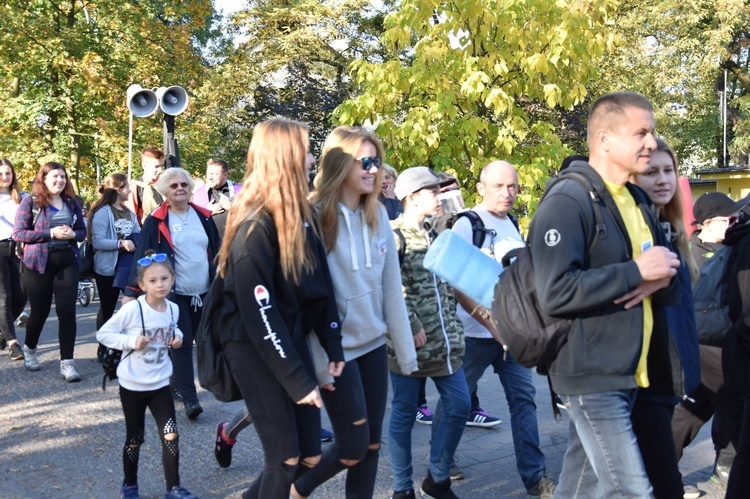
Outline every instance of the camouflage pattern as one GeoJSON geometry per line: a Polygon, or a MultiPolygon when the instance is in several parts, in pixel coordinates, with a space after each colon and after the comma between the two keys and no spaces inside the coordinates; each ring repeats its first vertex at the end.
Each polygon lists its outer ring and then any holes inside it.
{"type": "MultiPolygon", "coordinates": [[[[426,344],[417,350],[418,370],[410,375],[420,377],[450,375],[461,367],[465,350],[463,326],[456,314],[456,302],[451,286],[423,267],[423,262],[429,243],[435,237],[404,225],[404,218],[402,216],[390,223],[393,229],[400,229],[406,241],[406,251],[401,271],[403,291],[413,335],[424,328],[426,336],[426,344]]],[[[395,354],[387,343],[389,369],[400,372],[395,362],[395,354]]],[[[395,234],[397,249],[401,243],[400,238],[395,234]]]]}

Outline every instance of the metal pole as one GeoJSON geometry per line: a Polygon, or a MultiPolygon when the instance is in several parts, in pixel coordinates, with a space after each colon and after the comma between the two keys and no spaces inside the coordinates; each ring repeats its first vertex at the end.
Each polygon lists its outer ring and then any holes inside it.
{"type": "Polygon", "coordinates": [[[724,75],[724,81],[723,104],[723,166],[726,167],[727,165],[727,74],[727,70],[725,70],[724,75]]]}
{"type": "Polygon", "coordinates": [[[129,114],[129,132],[128,155],[128,181],[130,181],[132,177],[132,153],[133,131],[133,115],[131,111],[129,114]]]}

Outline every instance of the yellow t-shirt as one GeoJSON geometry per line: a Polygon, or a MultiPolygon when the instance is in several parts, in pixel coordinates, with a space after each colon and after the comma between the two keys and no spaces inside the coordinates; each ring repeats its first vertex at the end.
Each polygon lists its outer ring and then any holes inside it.
{"type": "MultiPolygon", "coordinates": [[[[606,186],[612,195],[626,226],[632,247],[632,258],[635,258],[643,252],[653,246],[653,235],[648,224],[627,187],[609,183],[605,181],[606,186]]],[[[653,327],[652,301],[650,295],[643,300],[643,344],[635,375],[636,382],[639,387],[645,388],[649,386],[647,367],[647,359],[653,327]]]]}

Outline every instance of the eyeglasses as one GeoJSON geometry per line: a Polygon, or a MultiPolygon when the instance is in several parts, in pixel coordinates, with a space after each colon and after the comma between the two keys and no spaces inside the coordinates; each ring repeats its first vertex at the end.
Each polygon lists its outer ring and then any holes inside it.
{"type": "Polygon", "coordinates": [[[189,187],[189,183],[185,182],[180,182],[182,183],[173,183],[169,185],[169,188],[173,190],[175,190],[179,187],[185,189],[189,187]]]}
{"type": "Polygon", "coordinates": [[[374,166],[375,168],[379,168],[381,163],[381,158],[376,156],[375,157],[371,157],[355,158],[355,161],[359,162],[362,166],[362,170],[368,171],[374,166]]]}
{"type": "Polygon", "coordinates": [[[141,258],[141,259],[137,260],[137,265],[144,267],[148,266],[152,263],[162,263],[166,261],[167,257],[166,253],[158,253],[160,254],[155,254],[151,256],[141,258]]]}

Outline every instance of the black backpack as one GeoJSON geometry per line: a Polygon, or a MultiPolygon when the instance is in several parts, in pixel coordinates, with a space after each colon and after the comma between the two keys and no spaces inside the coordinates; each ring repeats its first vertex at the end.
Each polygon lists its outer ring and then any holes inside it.
{"type": "MultiPolygon", "coordinates": [[[[106,384],[107,380],[113,380],[118,378],[117,369],[122,360],[132,354],[136,350],[132,350],[124,357],[122,357],[122,351],[113,348],[105,347],[98,352],[99,359],[102,365],[104,372],[102,383],[102,390],[106,391],[106,384]]],[[[142,304],[136,300],[138,304],[142,328],[142,335],[146,335],[142,304]]],[[[170,312],[173,314],[171,306],[169,306],[170,312]]]]}
{"type": "MultiPolygon", "coordinates": [[[[486,228],[480,216],[475,212],[471,210],[466,210],[446,215],[442,215],[429,218],[424,223],[425,228],[429,231],[434,231],[436,236],[446,230],[450,230],[461,217],[465,217],[469,219],[472,231],[472,244],[478,248],[482,248],[486,235],[490,234],[493,238],[496,234],[494,230],[486,228]]],[[[397,248],[400,266],[402,266],[405,257],[406,249],[406,243],[405,238],[400,229],[394,229],[397,239],[397,248]]],[[[518,223],[516,218],[509,214],[508,216],[515,227],[520,232],[518,223]]]]}
{"type": "Polygon", "coordinates": [[[232,374],[224,352],[224,345],[220,336],[221,328],[230,326],[221,323],[222,311],[224,304],[224,280],[221,276],[217,275],[203,300],[203,311],[201,320],[195,334],[199,383],[205,389],[211,392],[218,401],[225,402],[236,401],[242,399],[239,387],[232,374]]]}
{"type": "MultiPolygon", "coordinates": [[[[526,246],[512,250],[505,255],[502,260],[504,271],[500,276],[495,288],[491,314],[493,322],[507,349],[518,363],[527,367],[536,367],[539,374],[546,374],[548,368],[566,342],[572,320],[550,317],[541,310],[535,285],[534,268],[530,248],[526,246]]],[[[593,206],[596,226],[596,235],[589,236],[590,246],[598,238],[607,238],[607,231],[603,221],[602,208],[603,201],[588,178],[579,172],[565,171],[552,178],[545,189],[545,196],[558,181],[569,178],[577,180],[589,191],[593,206]]]]}
{"type": "Polygon", "coordinates": [[[729,316],[729,306],[728,291],[730,262],[733,252],[733,246],[724,246],[705,262],[700,271],[699,279],[693,289],[695,317],[699,343],[704,345],[721,347],[727,334],[732,328],[733,324],[729,316]]]}

